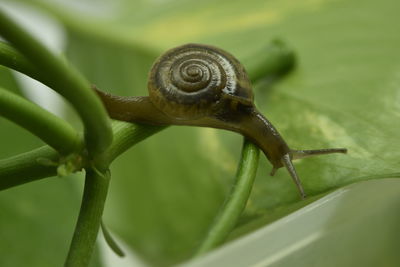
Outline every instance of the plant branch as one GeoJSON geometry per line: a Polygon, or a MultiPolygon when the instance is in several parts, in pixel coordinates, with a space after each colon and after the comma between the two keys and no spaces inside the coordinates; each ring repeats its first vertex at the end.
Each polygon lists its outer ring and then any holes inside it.
{"type": "Polygon", "coordinates": [[[245,66],[247,71],[249,75],[250,80],[254,83],[262,79],[274,77],[283,75],[292,69],[295,65],[296,59],[294,51],[284,42],[278,39],[275,39],[268,44],[259,51],[252,52],[252,54],[242,60],[243,65],[245,66]]]}
{"type": "Polygon", "coordinates": [[[101,172],[95,168],[88,168],[86,171],[86,176],[83,196],[80,213],[78,219],[68,255],[65,264],[66,267],[84,267],[89,265],[91,256],[94,248],[101,222],[102,215],[109,185],[110,175],[108,171],[103,171],[101,172]]]}
{"type": "Polygon", "coordinates": [[[47,161],[51,161],[58,162],[59,154],[54,150],[48,146],[43,146],[43,147],[24,153],[18,155],[7,159],[0,160],[0,190],[4,190],[15,186],[52,176],[55,176],[57,173],[57,166],[52,166],[41,164],[40,159],[44,159],[47,161]]]}
{"type": "Polygon", "coordinates": [[[112,144],[105,154],[105,158],[110,162],[111,162],[117,157],[133,146],[147,138],[161,131],[168,126],[155,126],[139,124],[135,124],[121,121],[113,121],[112,126],[114,134],[114,139],[112,144]]]}
{"type": "MultiPolygon", "coordinates": [[[[109,182],[109,173],[107,169],[109,165],[116,157],[124,152],[130,147],[141,141],[165,127],[159,127],[138,125],[124,122],[115,121],[113,124],[114,140],[110,147],[102,156],[97,158],[93,163],[96,167],[87,168],[87,174],[81,208],[74,234],[65,266],[88,266],[95,243],[100,224],[109,182]]],[[[111,246],[115,249],[117,246],[111,246]]]]}
{"type": "Polygon", "coordinates": [[[45,84],[47,83],[34,66],[21,54],[11,46],[4,42],[0,41],[0,65],[2,65],[15,70],[28,76],[45,84]]]}
{"type": "Polygon", "coordinates": [[[101,221],[101,227],[103,234],[105,240],[108,245],[114,252],[116,254],[121,257],[124,257],[125,255],[124,251],[121,248],[108,230],[104,222],[105,221],[101,221]]]}
{"type": "Polygon", "coordinates": [[[68,123],[37,105],[19,96],[4,89],[0,88],[0,116],[4,116],[6,118],[19,125],[38,137],[46,143],[62,154],[67,154],[79,151],[82,147],[81,140],[78,133],[68,123]]]}
{"type": "Polygon", "coordinates": [[[92,155],[103,152],[112,143],[112,132],[107,114],[100,100],[90,87],[90,85],[76,70],[69,66],[59,58],[54,55],[44,46],[24,30],[3,12],[0,9],[0,35],[10,42],[35,66],[36,70],[40,71],[41,76],[46,80],[46,84],[66,98],[75,108],[83,121],[85,128],[85,138],[88,150],[92,155]]]}
{"type": "Polygon", "coordinates": [[[232,231],[245,207],[251,191],[257,170],[259,157],[259,151],[258,147],[247,140],[244,140],[241,157],[235,180],[223,206],[217,216],[206,237],[198,249],[196,253],[197,256],[203,254],[219,245],[227,238],[228,234],[232,231]]]}
{"type": "MultiPolygon", "coordinates": [[[[25,183],[30,182],[48,177],[57,175],[57,164],[62,159],[58,153],[48,146],[43,146],[43,147],[6,159],[0,160],[0,191],[5,189],[25,183]],[[46,162],[53,162],[53,165],[46,164],[46,162]]],[[[114,121],[113,123],[114,139],[112,144],[109,149],[105,154],[104,161],[107,162],[111,162],[116,158],[131,147],[158,132],[165,128],[163,127],[147,126],[128,123],[124,122],[114,121]]]]}

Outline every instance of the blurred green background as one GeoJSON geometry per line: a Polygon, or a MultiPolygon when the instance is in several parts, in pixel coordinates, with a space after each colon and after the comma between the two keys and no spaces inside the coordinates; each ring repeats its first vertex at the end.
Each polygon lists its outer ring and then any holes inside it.
{"type": "MultiPolygon", "coordinates": [[[[357,181],[400,176],[400,123],[400,18],[398,14],[400,3],[394,0],[308,0],[296,1],[284,0],[220,1],[170,0],[92,0],[70,1],[20,0],[3,2],[25,12],[26,8],[49,15],[61,24],[66,34],[65,57],[70,61],[101,89],[121,95],[147,95],[147,74],[155,58],[168,48],[188,42],[206,43],[220,47],[232,53],[246,65],[274,38],[282,38],[295,50],[298,60],[296,69],[277,83],[262,82],[254,85],[256,104],[281,133],[289,145],[295,149],[307,149],[331,147],[345,147],[349,149],[349,155],[335,155],[306,159],[295,163],[307,193],[311,196],[307,201],[299,202],[297,191],[286,171],[281,170],[273,177],[268,176],[272,165],[261,156],[257,179],[244,214],[231,238],[245,234],[302,207],[335,189],[357,181]]],[[[136,146],[118,159],[112,166],[112,179],[104,217],[105,222],[116,235],[145,261],[158,266],[169,265],[187,260],[201,241],[223,202],[233,180],[239,157],[242,137],[236,134],[212,129],[184,127],[170,127],[136,146]]],[[[82,176],[52,178],[0,192],[0,266],[60,266],[66,254],[79,208],[82,185],[82,176]]],[[[11,123],[0,118],[1,159],[40,146],[40,141],[11,123]]],[[[19,92],[21,87],[10,72],[0,68],[0,86],[19,92]]],[[[77,119],[68,112],[67,116],[75,124],[77,119]]]]}

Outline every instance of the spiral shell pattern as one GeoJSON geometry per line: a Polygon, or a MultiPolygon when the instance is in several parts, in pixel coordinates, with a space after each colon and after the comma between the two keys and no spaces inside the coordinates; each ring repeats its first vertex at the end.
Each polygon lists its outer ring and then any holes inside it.
{"type": "Polygon", "coordinates": [[[238,91],[249,90],[248,88],[242,89],[243,79],[249,84],[247,76],[243,68],[237,60],[231,55],[226,52],[214,47],[197,44],[188,44],[170,50],[161,56],[152,67],[149,80],[149,94],[153,104],[167,115],[177,118],[190,119],[203,116],[211,113],[223,94],[236,95],[240,97],[252,97],[252,93],[245,92],[245,93],[238,91]]]}

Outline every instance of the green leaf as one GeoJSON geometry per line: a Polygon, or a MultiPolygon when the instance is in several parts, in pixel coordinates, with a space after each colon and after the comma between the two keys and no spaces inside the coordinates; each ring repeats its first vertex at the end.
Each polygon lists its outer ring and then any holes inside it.
{"type": "MultiPolygon", "coordinates": [[[[400,55],[397,50],[400,46],[398,2],[393,0],[372,1],[336,0],[293,1],[289,0],[217,1],[168,1],[158,4],[145,1],[133,2],[120,0],[114,2],[116,7],[107,19],[81,13],[52,5],[50,1],[39,1],[44,8],[57,15],[67,28],[70,39],[68,56],[99,88],[127,95],[146,95],[146,75],[155,57],[172,46],[188,42],[200,42],[216,45],[229,51],[247,64],[253,53],[260,53],[267,42],[278,36],[289,42],[295,49],[299,58],[296,71],[275,84],[263,83],[256,86],[256,103],[281,133],[290,146],[295,149],[306,149],[332,147],[345,147],[349,149],[348,155],[333,155],[307,159],[294,162],[310,199],[300,203],[295,187],[285,170],[279,170],[275,178],[267,176],[271,167],[265,158],[261,157],[257,180],[241,223],[242,234],[300,208],[325,193],[353,182],[388,177],[399,177],[400,144],[398,140],[400,129],[399,123],[400,55]]],[[[222,203],[234,175],[239,155],[240,137],[234,134],[216,130],[184,127],[170,127],[119,158],[112,167],[112,181],[105,215],[108,223],[123,240],[150,262],[164,265],[177,262],[189,257],[204,235],[222,203]]]]}

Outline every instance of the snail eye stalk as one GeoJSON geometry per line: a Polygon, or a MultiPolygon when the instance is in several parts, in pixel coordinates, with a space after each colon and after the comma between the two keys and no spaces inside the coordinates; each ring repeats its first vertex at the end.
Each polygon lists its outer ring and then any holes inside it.
{"type": "MultiPolygon", "coordinates": [[[[304,158],[317,155],[322,155],[336,153],[347,153],[347,149],[343,148],[330,148],[330,149],[308,150],[292,150],[291,149],[290,154],[285,154],[282,158],[282,163],[288,171],[290,175],[295,183],[299,191],[300,195],[302,199],[306,198],[306,195],[304,189],[300,180],[298,176],[295,168],[292,162],[292,160],[304,158]]],[[[271,173],[272,176],[275,173],[276,169],[273,169],[273,174],[271,173]]]]}
{"type": "Polygon", "coordinates": [[[284,154],[282,158],[282,163],[288,171],[293,180],[297,187],[299,191],[301,198],[304,199],[306,198],[306,193],[305,195],[304,189],[300,180],[298,176],[295,168],[290,158],[290,155],[288,154],[284,154]]]}
{"type": "Polygon", "coordinates": [[[291,150],[292,159],[294,160],[296,159],[300,159],[312,156],[330,154],[337,153],[341,153],[345,154],[347,153],[347,149],[345,148],[328,148],[328,149],[308,150],[291,150]]]}

